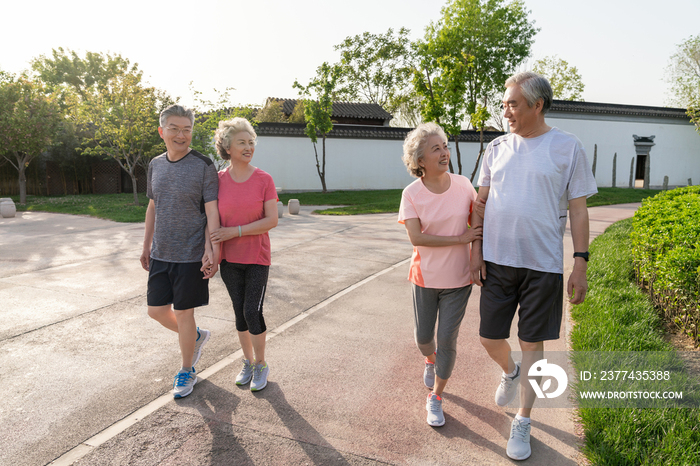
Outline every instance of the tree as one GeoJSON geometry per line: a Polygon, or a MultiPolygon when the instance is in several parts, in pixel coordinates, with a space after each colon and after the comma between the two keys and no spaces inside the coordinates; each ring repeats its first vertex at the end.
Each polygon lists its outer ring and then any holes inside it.
{"type": "Polygon", "coordinates": [[[317,70],[317,76],[306,86],[301,85],[296,79],[293,86],[298,89],[300,96],[307,96],[304,100],[304,113],[306,124],[305,132],[312,142],[316,161],[317,172],[321,181],[323,194],[327,192],[326,179],[326,136],[333,129],[332,117],[332,104],[341,70],[338,65],[330,65],[325,61],[317,70]],[[319,162],[317,143],[319,135],[322,139],[322,162],[319,162]]]}
{"type": "Polygon", "coordinates": [[[410,105],[413,101],[410,86],[412,74],[411,64],[413,56],[408,29],[402,28],[395,34],[392,28],[384,34],[373,34],[368,32],[347,38],[340,44],[334,47],[341,55],[339,83],[337,93],[341,98],[378,104],[392,114],[410,111],[410,105]]]}
{"type": "MultiPolygon", "coordinates": [[[[506,80],[530,53],[530,48],[537,30],[528,19],[528,12],[521,0],[517,0],[507,3],[503,0],[450,0],[442,10],[442,19],[428,26],[422,51],[421,71],[414,71],[414,76],[426,75],[425,85],[433,90],[425,94],[423,116],[433,114],[455,120],[463,114],[473,128],[482,130],[489,117],[488,102],[501,94],[506,80]],[[461,105],[457,96],[462,86],[464,90],[461,105]],[[433,80],[427,77],[433,72],[433,80]],[[446,92],[445,96],[438,95],[446,92]]],[[[455,131],[455,121],[446,121],[451,133],[455,131]]],[[[477,159],[477,167],[483,152],[482,148],[477,159]]],[[[461,167],[461,156],[457,150],[458,163],[461,167]]],[[[483,147],[483,130],[481,139],[483,147]]]]}
{"type": "Polygon", "coordinates": [[[269,99],[266,103],[258,112],[255,117],[256,122],[287,122],[287,119],[283,111],[283,102],[281,101],[269,99]]]}
{"type": "Polygon", "coordinates": [[[681,106],[687,108],[687,113],[691,120],[696,125],[696,130],[700,132],[700,35],[696,36],[691,36],[682,43],[678,45],[676,53],[671,57],[669,65],[666,70],[666,80],[671,84],[673,96],[671,100],[672,104],[681,106]]]}
{"type": "Polygon", "coordinates": [[[54,96],[47,94],[46,90],[42,84],[31,80],[24,75],[16,79],[6,78],[0,82],[0,150],[3,156],[18,172],[18,178],[20,194],[20,204],[26,204],[26,169],[32,161],[49,147],[62,119],[62,115],[54,96]]]}
{"type": "Polygon", "coordinates": [[[166,149],[158,134],[160,112],[173,102],[168,96],[152,87],[147,87],[142,84],[140,74],[129,73],[117,75],[100,87],[96,95],[90,97],[81,108],[80,117],[81,123],[94,129],[93,138],[94,146],[84,148],[85,153],[91,155],[105,155],[117,161],[121,167],[129,174],[132,184],[135,205],[139,205],[136,172],[137,165],[145,166],[152,157],[166,149]]]}
{"type": "Polygon", "coordinates": [[[556,99],[572,101],[583,101],[583,93],[585,86],[579,73],[576,67],[570,66],[565,60],[561,59],[556,56],[545,57],[536,61],[533,66],[533,71],[548,79],[553,91],[553,97],[556,99]]]}
{"type": "Polygon", "coordinates": [[[129,60],[120,56],[93,52],[86,52],[85,57],[81,58],[74,50],[53,49],[51,58],[42,55],[32,61],[32,69],[41,80],[46,83],[49,90],[58,94],[60,101],[64,104],[72,104],[76,102],[68,95],[75,92],[81,101],[86,101],[98,94],[100,90],[105,88],[112,79],[120,75],[135,74],[141,77],[141,73],[138,69],[138,64],[131,65],[129,60]]]}
{"type": "Polygon", "coordinates": [[[228,162],[220,157],[214,143],[214,137],[220,121],[231,119],[235,117],[240,117],[248,119],[254,127],[258,124],[255,119],[255,110],[249,106],[241,106],[235,107],[230,104],[230,92],[236,89],[228,87],[223,91],[213,90],[217,95],[216,102],[203,99],[200,91],[195,90],[191,81],[190,88],[194,95],[196,118],[191,145],[192,149],[196,150],[212,159],[219,170],[225,167],[228,162]]]}

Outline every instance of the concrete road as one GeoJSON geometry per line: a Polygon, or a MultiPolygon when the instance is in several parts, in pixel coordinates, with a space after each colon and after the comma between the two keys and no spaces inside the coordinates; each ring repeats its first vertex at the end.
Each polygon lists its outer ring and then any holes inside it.
{"type": "MultiPolygon", "coordinates": [[[[414,345],[410,287],[406,277],[411,247],[394,214],[340,217],[311,215],[305,206],[299,216],[286,215],[272,232],[273,262],[265,306],[269,335],[267,358],[271,368],[269,387],[256,395],[232,382],[241,364],[230,301],[219,276],[210,281],[211,304],[196,311],[198,325],[213,331],[197,369],[202,379],[191,396],[175,402],[169,392],[180,361],[176,336],[147,317],[145,299],[147,273],[139,267],[144,224],[121,224],[79,216],[26,212],[13,219],[0,219],[0,355],[5,396],[0,410],[0,465],[72,464],[89,465],[226,464],[510,464],[504,450],[515,408],[499,408],[492,402],[500,371],[478,344],[478,288],[473,292],[460,334],[458,361],[444,397],[447,425],[434,429],[425,424],[425,388],[422,384],[422,358],[414,345]]],[[[533,413],[533,464],[577,464],[578,443],[571,409],[542,409],[533,413]]],[[[590,208],[592,237],[616,220],[630,216],[638,205],[590,208]]],[[[566,338],[546,348],[566,350],[566,338]]],[[[565,238],[566,258],[571,257],[571,238],[565,238]]],[[[569,321],[565,318],[562,331],[568,335],[569,321]]]]}

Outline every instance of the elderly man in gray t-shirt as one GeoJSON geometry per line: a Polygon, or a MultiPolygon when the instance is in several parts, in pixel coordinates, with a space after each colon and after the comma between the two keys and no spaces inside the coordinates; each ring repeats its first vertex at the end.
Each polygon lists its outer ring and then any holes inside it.
{"type": "Polygon", "coordinates": [[[166,145],[167,152],[153,159],[149,164],[147,194],[150,199],[146,214],[145,236],[141,261],[142,267],[149,272],[147,299],[149,316],[178,334],[183,366],[175,377],[173,388],[174,398],[181,398],[190,394],[197,380],[194,367],[201,355],[202,348],[210,336],[210,331],[196,327],[193,308],[209,304],[208,279],[214,276],[218,268],[219,245],[212,245],[204,230],[216,231],[220,226],[217,203],[218,193],[218,175],[212,160],[190,148],[194,118],[193,111],[178,105],[172,105],[163,111],[160,117],[159,133],[166,145]]]}
{"type": "MultiPolygon", "coordinates": [[[[586,199],[598,191],[581,142],[576,137],[546,124],[544,117],[552,102],[552,90],[546,79],[532,72],[517,73],[507,80],[503,99],[504,113],[511,131],[491,142],[485,152],[479,179],[478,203],[486,203],[483,219],[483,252],[481,239],[473,242],[470,268],[474,282],[482,287],[480,306],[480,335],[482,344],[490,356],[503,370],[500,384],[496,391],[495,400],[500,407],[512,402],[521,384],[520,407],[512,425],[506,452],[511,459],[524,460],[530,456],[530,415],[536,394],[521,373],[528,374],[531,364],[543,358],[544,341],[558,339],[563,315],[563,237],[569,208],[575,263],[567,285],[568,296],[572,305],[584,302],[587,286],[586,273],[588,260],[589,226],[586,199]],[[518,337],[523,356],[522,362],[514,363],[507,340],[516,309],[518,313],[518,337]]],[[[482,224],[478,207],[472,215],[472,227],[482,224]]]]}

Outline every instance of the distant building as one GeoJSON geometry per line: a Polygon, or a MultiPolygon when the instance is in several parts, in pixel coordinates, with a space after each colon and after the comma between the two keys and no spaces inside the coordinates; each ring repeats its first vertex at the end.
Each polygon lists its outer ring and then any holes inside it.
{"type": "Polygon", "coordinates": [[[593,164],[594,152],[597,144],[596,180],[599,187],[609,187],[613,185],[613,156],[617,152],[615,186],[628,188],[631,171],[633,187],[642,187],[645,183],[646,164],[649,163],[647,185],[652,188],[661,188],[667,175],[669,187],[686,186],[690,178],[694,184],[700,183],[700,136],[682,108],[673,108],[555,100],[546,117],[548,124],[576,135],[583,142],[590,163],[593,164]]]}

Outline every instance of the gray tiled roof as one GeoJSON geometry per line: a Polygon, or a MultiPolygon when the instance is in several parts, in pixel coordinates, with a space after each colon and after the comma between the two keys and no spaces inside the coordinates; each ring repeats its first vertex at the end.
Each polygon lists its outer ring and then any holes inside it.
{"type": "Polygon", "coordinates": [[[618,104],[556,100],[554,100],[550,111],[556,112],[598,114],[617,115],[645,116],[654,117],[679,118],[687,119],[686,110],[681,108],[642,106],[618,104]]]}
{"type": "MultiPolygon", "coordinates": [[[[338,118],[340,117],[369,119],[388,120],[392,119],[392,115],[384,110],[379,104],[371,103],[333,102],[332,113],[332,117],[338,118]]],[[[297,99],[292,99],[270,98],[269,100],[283,102],[283,112],[287,115],[291,114],[297,102],[297,99]]]]}
{"type": "MultiPolygon", "coordinates": [[[[381,139],[398,140],[403,140],[413,128],[402,128],[383,126],[349,125],[341,124],[334,124],[332,131],[328,135],[329,138],[381,139]]],[[[256,132],[258,136],[297,136],[306,137],[304,130],[306,125],[301,124],[279,123],[269,123],[259,123],[256,127],[256,132]]],[[[475,131],[462,131],[459,140],[461,142],[479,142],[479,132],[475,131]]],[[[505,133],[493,131],[484,131],[484,142],[487,143],[505,133]]]]}

